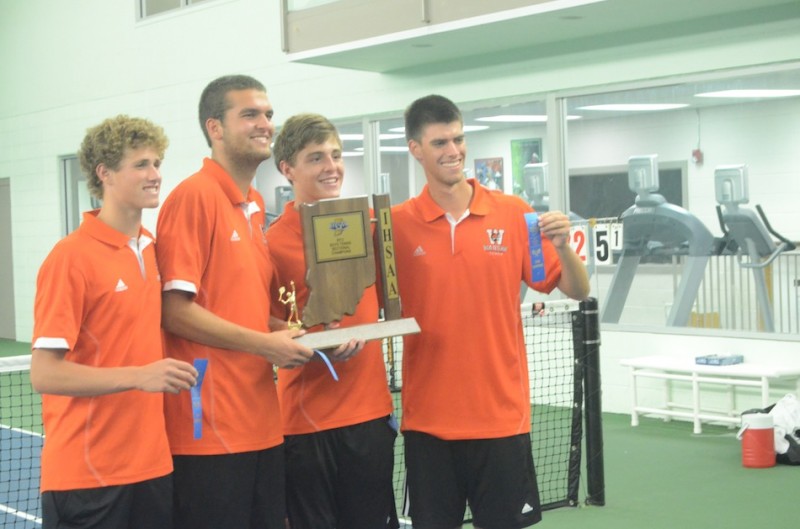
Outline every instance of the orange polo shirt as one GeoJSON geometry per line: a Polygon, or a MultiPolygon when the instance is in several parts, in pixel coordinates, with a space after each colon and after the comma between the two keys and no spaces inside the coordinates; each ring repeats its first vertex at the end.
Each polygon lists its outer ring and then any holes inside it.
{"type": "MultiPolygon", "coordinates": [[[[157,254],[164,290],[179,290],[193,294],[196,303],[220,317],[256,331],[269,332],[269,281],[272,275],[272,266],[266,246],[264,204],[260,194],[252,186],[245,197],[222,167],[211,159],[205,159],[202,169],[182,182],[170,193],[160,210],[157,227],[159,242],[157,254]]],[[[172,453],[178,455],[211,455],[260,450],[279,445],[283,439],[272,365],[263,358],[246,352],[215,348],[186,340],[165,331],[165,351],[167,355],[192,363],[197,358],[209,359],[201,391],[202,413],[202,438],[194,439],[190,392],[165,396],[167,427],[172,453]]]]}
{"type": "MultiPolygon", "coordinates": [[[[33,349],[66,349],[66,361],[98,367],[141,366],[163,358],[160,330],[161,303],[160,286],[152,235],[142,228],[137,242],[142,262],[129,244],[132,239],[98,220],[95,212],[86,213],[79,228],[55,245],[39,270],[34,310],[33,349]]],[[[41,457],[41,491],[67,490],[129,484],[167,475],[172,471],[172,463],[165,431],[162,394],[139,391],[126,391],[109,395],[90,397],[42,395],[42,412],[46,436],[41,457]]]]}
{"type": "MultiPolygon", "coordinates": [[[[345,362],[333,363],[340,380],[335,382],[323,361],[313,361],[300,368],[279,370],[278,387],[285,434],[302,434],[352,425],[389,415],[393,410],[380,341],[369,341],[364,349],[345,362]]],[[[295,283],[297,305],[301,315],[309,294],[305,279],[305,261],[300,216],[293,201],[286,204],[282,215],[270,226],[266,233],[272,259],[276,271],[272,297],[272,314],[286,321],[288,308],[278,301],[278,287],[289,287],[291,280],[295,283]]],[[[352,316],[344,316],[341,322],[342,327],[377,322],[379,311],[377,292],[374,285],[366,289],[352,316]]],[[[322,326],[317,326],[310,331],[321,330],[322,326]]]]}
{"type": "Polygon", "coordinates": [[[538,291],[549,292],[558,284],[561,271],[560,262],[550,241],[542,240],[547,279],[542,282],[532,283],[528,235],[524,214],[532,209],[519,198],[488,190],[469,179],[475,190],[468,215],[452,228],[442,209],[432,200],[427,187],[417,196],[392,209],[398,281],[404,316],[416,318],[422,332],[404,337],[403,364],[403,430],[421,431],[448,440],[504,437],[528,432],[530,428],[530,404],[527,360],[520,311],[520,288],[522,280],[538,291]]]}

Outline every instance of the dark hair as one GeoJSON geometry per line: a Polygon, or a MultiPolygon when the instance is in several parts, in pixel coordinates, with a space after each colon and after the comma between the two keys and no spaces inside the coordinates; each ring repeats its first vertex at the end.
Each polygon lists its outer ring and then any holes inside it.
{"type": "Polygon", "coordinates": [[[216,79],[208,84],[201,94],[199,105],[199,119],[200,125],[209,147],[211,146],[211,140],[206,129],[206,121],[210,118],[217,119],[222,121],[225,113],[231,106],[227,98],[227,94],[232,91],[252,89],[264,92],[266,93],[266,89],[261,82],[252,77],[244,75],[228,75],[216,79]]]}
{"type": "Polygon", "coordinates": [[[450,100],[442,96],[433,94],[420,98],[413,102],[405,111],[405,134],[407,140],[411,140],[420,141],[424,127],[430,124],[439,123],[451,123],[455,121],[463,122],[461,113],[457,106],[450,100]]]}
{"type": "Polygon", "coordinates": [[[276,166],[280,172],[280,162],[285,161],[290,165],[294,165],[297,153],[310,144],[322,144],[333,137],[341,148],[342,143],[335,126],[326,118],[320,114],[305,113],[290,117],[284,124],[275,140],[273,148],[273,155],[276,166]]]}

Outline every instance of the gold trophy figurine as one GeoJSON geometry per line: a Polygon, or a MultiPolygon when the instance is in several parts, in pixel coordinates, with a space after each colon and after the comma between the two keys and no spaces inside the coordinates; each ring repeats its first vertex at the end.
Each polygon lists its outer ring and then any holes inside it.
{"type": "Polygon", "coordinates": [[[291,292],[288,292],[285,287],[281,286],[279,289],[279,301],[285,305],[289,305],[290,312],[287,321],[287,325],[289,329],[301,329],[303,325],[300,319],[296,299],[296,291],[293,279],[290,283],[291,287],[291,292]]]}

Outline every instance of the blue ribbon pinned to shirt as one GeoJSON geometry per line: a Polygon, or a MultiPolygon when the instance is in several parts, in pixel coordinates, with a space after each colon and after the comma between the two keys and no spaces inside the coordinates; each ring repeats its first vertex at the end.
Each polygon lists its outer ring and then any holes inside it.
{"type": "Polygon", "coordinates": [[[542,245],[538,214],[534,212],[529,212],[524,214],[528,230],[529,245],[531,261],[532,280],[535,282],[544,281],[546,276],[545,271],[544,258],[542,250],[542,245]]]}
{"type": "Polygon", "coordinates": [[[192,408],[192,412],[194,432],[194,439],[200,439],[202,436],[202,412],[201,389],[209,359],[198,359],[193,360],[193,365],[198,372],[197,383],[190,389],[192,408]]]}

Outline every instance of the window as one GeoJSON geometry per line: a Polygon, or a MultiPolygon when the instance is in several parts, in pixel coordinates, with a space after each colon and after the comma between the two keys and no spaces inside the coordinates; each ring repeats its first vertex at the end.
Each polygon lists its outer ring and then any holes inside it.
{"type": "Polygon", "coordinates": [[[138,0],[138,11],[139,19],[142,19],[170,11],[206,2],[210,0],[138,0]]]}
{"type": "Polygon", "coordinates": [[[654,325],[708,327],[732,330],[796,333],[800,311],[795,280],[800,256],[795,252],[777,253],[766,265],[767,255],[752,256],[726,243],[717,210],[719,206],[715,183],[718,167],[746,165],[749,175],[749,202],[739,207],[748,210],[760,204],[774,229],[788,238],[797,240],[796,205],[800,189],[795,185],[796,147],[800,132],[800,68],[788,65],[743,73],[717,74],[698,79],[567,97],[565,101],[568,115],[566,150],[569,208],[585,218],[596,219],[597,227],[620,229],[621,243],[605,263],[615,266],[599,267],[593,277],[593,295],[600,300],[602,322],[630,325],[654,325]],[[687,212],[668,216],[666,207],[647,202],[621,222],[608,221],[634,205],[634,194],[627,188],[627,163],[630,157],[657,154],[660,181],[657,193],[687,212]],[[622,255],[628,256],[625,266],[618,265],[622,255]]]}
{"type": "Polygon", "coordinates": [[[81,169],[77,156],[66,156],[61,159],[61,166],[64,203],[64,235],[68,234],[75,230],[81,223],[83,212],[101,207],[101,201],[90,195],[87,186],[86,178],[81,169]]]}
{"type": "MultiPolygon", "coordinates": [[[[660,228],[657,236],[649,231],[640,257],[636,254],[638,269],[629,272],[632,284],[617,322],[624,325],[713,327],[734,331],[798,332],[800,301],[797,284],[800,254],[784,251],[759,274],[745,266],[751,257],[735,253],[725,242],[717,213],[714,173],[719,166],[743,164],[749,168],[749,209],[761,204],[774,230],[792,240],[799,240],[795,206],[800,190],[796,176],[796,147],[800,133],[800,65],[783,65],[740,72],[716,73],[696,79],[674,80],[656,86],[651,82],[599,92],[568,94],[552,93],[546,101],[534,94],[509,100],[491,100],[461,105],[467,141],[466,174],[486,185],[523,198],[539,210],[556,209],[570,213],[574,229],[571,243],[590,269],[593,296],[601,301],[622,297],[614,279],[626,239],[620,214],[633,208],[637,197],[628,187],[627,161],[634,156],[657,155],[659,180],[658,193],[668,204],[654,213],[678,210],[681,224],[670,230],[660,216],[637,215],[639,232],[649,219],[660,228]],[[559,131],[550,128],[563,107],[563,143],[559,131]],[[771,300],[772,308],[754,300],[771,300]],[[692,284],[684,284],[683,277],[692,277],[692,284]]],[[[423,171],[406,150],[401,116],[364,118],[364,136],[345,142],[345,150],[366,149],[364,171],[377,181],[376,190],[390,193],[395,204],[419,193],[425,182],[423,171]]],[[[632,254],[642,239],[632,227],[627,250],[632,254]]],[[[638,212],[654,207],[646,196],[638,212]]]]}
{"type": "MultiPolygon", "coordinates": [[[[634,204],[636,194],[629,189],[627,167],[610,167],[587,172],[579,171],[571,172],[569,180],[570,211],[585,219],[592,219],[618,217],[634,204]]],[[[658,194],[662,195],[668,203],[686,208],[684,197],[684,184],[685,170],[680,163],[666,164],[662,162],[659,166],[659,187],[658,194]]]]}

